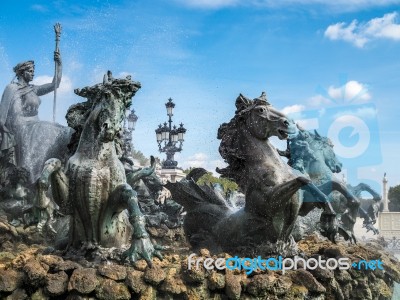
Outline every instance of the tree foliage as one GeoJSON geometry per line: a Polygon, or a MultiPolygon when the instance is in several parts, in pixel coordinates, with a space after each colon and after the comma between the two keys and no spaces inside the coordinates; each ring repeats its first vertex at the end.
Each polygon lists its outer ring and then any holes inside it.
{"type": "Polygon", "coordinates": [[[137,159],[142,166],[146,166],[150,164],[150,162],[149,158],[146,157],[141,151],[133,149],[131,153],[132,153],[132,157],[135,159],[137,159]]]}
{"type": "Polygon", "coordinates": [[[396,212],[400,212],[400,185],[396,185],[398,186],[390,187],[388,192],[389,206],[389,210],[392,211],[396,212]]]}
{"type": "MultiPolygon", "coordinates": [[[[206,184],[210,185],[215,184],[220,184],[222,187],[225,194],[229,191],[236,191],[238,190],[238,186],[235,182],[225,178],[217,177],[213,176],[212,172],[208,172],[198,179],[197,184],[202,185],[206,184]]],[[[183,170],[185,174],[189,174],[189,172],[194,168],[190,168],[190,169],[183,170]]]]}

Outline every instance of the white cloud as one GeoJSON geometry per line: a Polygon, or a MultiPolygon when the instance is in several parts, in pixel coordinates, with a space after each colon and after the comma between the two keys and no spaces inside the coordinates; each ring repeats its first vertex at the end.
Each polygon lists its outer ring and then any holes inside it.
{"type": "Polygon", "coordinates": [[[186,162],[188,164],[192,167],[202,167],[205,162],[207,161],[208,157],[206,154],[202,153],[197,153],[192,156],[190,156],[186,162]]]}
{"type": "Polygon", "coordinates": [[[300,127],[306,130],[309,130],[314,129],[319,127],[318,119],[316,118],[309,118],[305,115],[302,112],[306,110],[306,106],[302,105],[291,105],[293,106],[288,106],[283,108],[281,111],[296,122],[300,127]]]}
{"type": "Polygon", "coordinates": [[[221,160],[210,160],[210,159],[207,154],[199,152],[189,157],[181,163],[179,163],[179,166],[184,169],[193,168],[203,168],[210,172],[214,173],[213,174],[218,176],[218,174],[215,170],[217,167],[222,168],[222,167],[226,167],[226,164],[221,160]]]}
{"type": "Polygon", "coordinates": [[[312,118],[314,119],[305,119],[297,120],[296,123],[303,129],[307,130],[318,129],[319,127],[319,120],[316,118],[312,118]]]}
{"type": "Polygon", "coordinates": [[[312,107],[323,107],[329,104],[332,104],[340,102],[356,104],[364,103],[369,101],[372,97],[368,90],[368,86],[367,85],[354,80],[350,80],[341,86],[338,87],[333,85],[329,86],[324,95],[319,94],[312,97],[307,101],[307,104],[312,107]]]}
{"type": "Polygon", "coordinates": [[[371,95],[368,92],[368,88],[366,85],[353,80],[343,85],[344,86],[338,87],[330,86],[328,89],[328,94],[332,100],[345,100],[353,103],[355,102],[359,103],[368,101],[371,99],[371,95]]]}
{"type": "MultiPolygon", "coordinates": [[[[67,76],[63,74],[62,79],[59,88],[57,89],[57,93],[60,94],[64,94],[73,93],[73,87],[71,79],[67,76]]],[[[31,82],[36,85],[40,85],[44,84],[51,83],[53,79],[53,76],[44,75],[42,76],[38,76],[31,82]]]]}
{"type": "MultiPolygon", "coordinates": [[[[371,98],[371,95],[368,91],[367,85],[354,80],[351,80],[338,87],[331,85],[323,92],[310,98],[307,102],[307,106],[297,105],[286,107],[283,109],[294,113],[294,115],[289,115],[295,120],[298,125],[307,130],[315,129],[319,129],[319,120],[327,117],[325,108],[327,105],[342,104],[359,104],[368,102],[371,98]],[[318,109],[318,117],[307,116],[306,110],[307,108],[318,109]]],[[[336,118],[341,117],[342,122],[351,122],[351,120],[344,117],[342,117],[348,115],[352,117],[357,116],[363,119],[368,119],[375,118],[377,113],[376,109],[369,107],[360,107],[355,110],[349,111],[350,110],[343,111],[334,116],[336,118]]]]}
{"type": "Polygon", "coordinates": [[[388,39],[398,41],[400,41],[400,23],[398,23],[398,13],[396,12],[386,14],[382,17],[372,19],[367,22],[359,23],[358,20],[354,20],[348,25],[344,22],[337,23],[329,26],[325,31],[324,36],[332,40],[343,40],[353,44],[357,47],[361,48],[365,46],[366,43],[374,39],[388,39]]]}
{"type": "Polygon", "coordinates": [[[342,122],[344,123],[353,121],[353,117],[356,116],[364,120],[367,119],[372,119],[376,118],[377,112],[378,111],[374,108],[370,107],[361,107],[354,110],[348,110],[337,113],[334,117],[334,119],[341,117],[342,122]],[[348,119],[346,119],[346,116],[348,116],[348,119]]]}
{"type": "Polygon", "coordinates": [[[331,100],[321,95],[315,95],[308,100],[308,104],[311,106],[316,107],[322,106],[327,104],[331,104],[332,102],[331,100]]]}
{"type": "Polygon", "coordinates": [[[305,106],[303,105],[296,105],[298,104],[290,106],[285,107],[282,109],[282,113],[287,114],[291,114],[298,113],[304,110],[305,110],[305,106]]]}
{"type": "Polygon", "coordinates": [[[367,24],[365,31],[367,35],[369,35],[380,38],[386,38],[396,40],[400,40],[400,24],[397,22],[398,18],[398,14],[395,12],[386,14],[381,18],[377,18],[370,20],[367,24]]]}
{"type": "Polygon", "coordinates": [[[331,10],[340,11],[354,11],[367,9],[373,7],[381,7],[393,4],[400,3],[400,0],[382,0],[378,1],[372,0],[338,0],[334,1],[318,0],[282,0],[278,1],[274,0],[174,0],[177,2],[189,7],[208,9],[218,9],[235,6],[252,6],[272,8],[278,8],[296,5],[308,6],[315,5],[331,10]]]}
{"type": "Polygon", "coordinates": [[[356,33],[357,26],[357,22],[358,21],[354,20],[347,26],[344,22],[333,24],[335,25],[330,25],[326,30],[324,34],[327,37],[332,40],[343,40],[349,42],[354,43],[354,45],[361,48],[367,43],[368,39],[361,34],[356,33]]]}
{"type": "Polygon", "coordinates": [[[303,105],[299,105],[295,104],[297,105],[293,105],[285,107],[280,111],[290,118],[294,120],[302,119],[305,117],[302,115],[302,111],[303,111],[307,108],[303,105]]]}

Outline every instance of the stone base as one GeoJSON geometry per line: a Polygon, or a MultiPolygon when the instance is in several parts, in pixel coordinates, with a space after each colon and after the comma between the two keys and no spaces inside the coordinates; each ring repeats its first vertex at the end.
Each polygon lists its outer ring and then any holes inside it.
{"type": "Polygon", "coordinates": [[[157,175],[163,179],[164,179],[173,183],[178,182],[187,176],[186,175],[183,171],[184,170],[177,168],[173,168],[175,169],[161,169],[156,171],[157,175]]]}
{"type": "MultiPolygon", "coordinates": [[[[353,268],[346,270],[333,270],[325,269],[305,270],[301,269],[289,271],[265,271],[257,270],[246,276],[246,270],[213,270],[207,271],[201,267],[188,269],[188,257],[192,251],[188,248],[183,252],[172,249],[164,251],[164,260],[153,258],[153,268],[148,267],[144,260],[133,263],[119,263],[111,260],[94,263],[83,258],[71,259],[58,255],[48,255],[44,246],[6,243],[0,246],[0,299],[128,299],[283,299],[289,300],[298,299],[374,299],[391,300],[393,291],[393,281],[400,282],[400,263],[386,252],[377,244],[363,244],[353,245],[341,242],[334,244],[317,236],[311,236],[297,244],[303,258],[309,258],[319,254],[324,260],[334,257],[347,257],[352,261],[358,261],[361,257],[367,260],[380,259],[383,263],[384,270],[360,270],[353,268]]],[[[200,258],[204,261],[207,257],[218,258],[229,258],[230,254],[222,253],[212,256],[207,249],[201,249],[193,259],[200,258]]]]}
{"type": "Polygon", "coordinates": [[[380,212],[379,215],[379,219],[378,219],[380,235],[384,237],[386,239],[390,239],[394,237],[397,239],[400,239],[400,212],[380,212]]]}

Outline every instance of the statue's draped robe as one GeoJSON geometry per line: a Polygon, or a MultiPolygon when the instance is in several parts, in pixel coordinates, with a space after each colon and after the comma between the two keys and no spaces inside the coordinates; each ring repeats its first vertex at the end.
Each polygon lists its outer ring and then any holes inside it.
{"type": "MultiPolygon", "coordinates": [[[[16,162],[17,166],[27,169],[30,173],[30,180],[33,182],[38,179],[42,170],[46,160],[53,157],[62,159],[66,151],[66,146],[69,141],[71,133],[71,129],[62,125],[45,121],[40,121],[37,114],[37,109],[40,101],[36,93],[37,87],[33,85],[22,86],[17,83],[11,83],[5,88],[0,105],[0,124],[4,124],[11,133],[8,138],[9,140],[1,144],[3,148],[12,147],[13,139],[15,140],[15,146],[16,162]],[[27,111],[27,107],[24,104],[24,99],[29,97],[36,97],[39,102],[33,110],[27,111]]],[[[2,136],[7,136],[3,132],[2,136]]]]}

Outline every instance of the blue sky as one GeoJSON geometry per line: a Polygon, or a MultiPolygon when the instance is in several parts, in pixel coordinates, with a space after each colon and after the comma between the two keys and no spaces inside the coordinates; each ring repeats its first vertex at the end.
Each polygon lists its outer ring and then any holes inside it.
{"type": "MultiPolygon", "coordinates": [[[[193,0],[149,1],[2,1],[0,16],[0,88],[4,88],[13,78],[12,67],[22,60],[34,59],[36,64],[36,83],[50,81],[54,70],[52,55],[54,48],[53,23],[60,22],[63,28],[60,45],[64,66],[63,81],[58,94],[57,121],[65,124],[64,117],[68,107],[82,99],[73,94],[72,89],[98,83],[109,68],[115,76],[129,74],[142,83],[142,88],[134,98],[133,106],[139,118],[134,136],[134,147],[147,155],[159,155],[154,131],[158,124],[167,120],[164,104],[170,96],[176,104],[173,120],[177,123],[183,122],[188,130],[183,152],[176,157],[181,167],[202,166],[211,170],[223,163],[218,151],[217,129],[221,123],[228,121],[234,114],[234,102],[239,93],[255,98],[265,91],[274,106],[291,114],[309,129],[323,126],[303,119],[318,112],[320,120],[328,121],[327,114],[349,112],[365,121],[370,131],[371,156],[360,156],[356,159],[341,158],[352,182],[373,180],[378,185],[384,172],[388,173],[389,185],[400,184],[400,170],[397,157],[400,150],[399,130],[400,52],[400,1],[340,0],[330,4],[321,0],[285,0],[281,1],[261,0],[193,0]]],[[[44,120],[52,120],[52,95],[41,98],[40,117],[44,120]]],[[[349,147],[364,135],[351,135],[354,125],[350,122],[347,129],[340,133],[340,141],[349,147]]]]}

